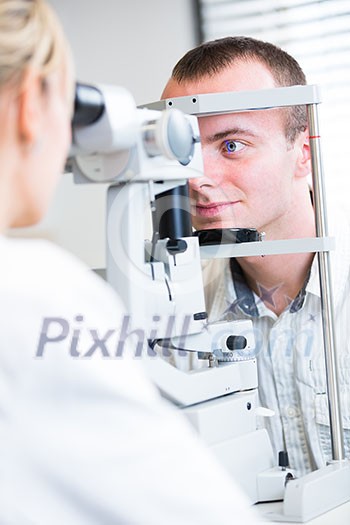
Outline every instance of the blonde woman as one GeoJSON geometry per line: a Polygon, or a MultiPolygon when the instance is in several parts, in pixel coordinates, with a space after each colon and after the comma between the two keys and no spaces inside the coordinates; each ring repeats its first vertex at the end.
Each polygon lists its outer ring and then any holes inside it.
{"type": "Polygon", "coordinates": [[[34,224],[44,215],[61,172],[70,142],[70,119],[72,111],[73,77],[69,50],[58,21],[45,0],[0,0],[0,369],[0,522],[6,524],[64,525],[111,524],[250,524],[254,522],[244,498],[175,411],[165,404],[145,378],[138,364],[125,355],[120,359],[105,359],[103,341],[116,345],[123,311],[113,291],[73,257],[45,241],[11,240],[4,235],[8,228],[34,224]]]}

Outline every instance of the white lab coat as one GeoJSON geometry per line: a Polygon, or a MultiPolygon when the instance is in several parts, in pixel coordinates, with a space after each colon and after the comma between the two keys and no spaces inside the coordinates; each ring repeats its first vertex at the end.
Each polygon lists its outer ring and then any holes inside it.
{"type": "MultiPolygon", "coordinates": [[[[113,291],[101,280],[75,259],[54,246],[42,241],[10,240],[0,236],[0,525],[107,525],[111,524],[170,525],[254,524],[256,519],[248,508],[245,498],[197,438],[178,412],[163,401],[144,376],[139,361],[125,355],[118,359],[101,357],[102,349],[97,349],[91,358],[72,357],[69,350],[74,347],[76,354],[85,355],[93,344],[90,330],[101,338],[109,330],[117,329],[121,322],[122,308],[113,291]],[[48,336],[62,340],[45,345],[42,358],[36,356],[44,318],[64,318],[69,329],[64,338],[62,325],[52,323],[48,336]]],[[[105,341],[112,355],[118,335],[115,331],[105,341]]]]}

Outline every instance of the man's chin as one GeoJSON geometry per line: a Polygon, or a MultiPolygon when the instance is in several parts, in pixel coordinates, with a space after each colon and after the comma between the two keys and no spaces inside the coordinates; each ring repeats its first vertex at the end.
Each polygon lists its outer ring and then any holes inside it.
{"type": "Polygon", "coordinates": [[[215,221],[209,221],[207,222],[203,221],[197,222],[193,222],[194,226],[197,231],[199,230],[220,229],[230,228],[234,228],[241,227],[231,221],[227,220],[217,220],[215,221]]]}

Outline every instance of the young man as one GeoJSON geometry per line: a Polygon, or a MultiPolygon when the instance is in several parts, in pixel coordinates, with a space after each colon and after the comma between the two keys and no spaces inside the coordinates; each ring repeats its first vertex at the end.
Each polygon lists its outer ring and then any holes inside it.
{"type": "MultiPolygon", "coordinates": [[[[255,327],[258,352],[259,391],[262,404],[274,410],[276,415],[266,422],[275,451],[287,449],[291,467],[302,474],[319,467],[331,458],[331,452],[324,361],[317,259],[313,253],[257,257],[249,257],[233,260],[211,261],[204,270],[208,311],[212,321],[227,314],[236,319],[252,319],[255,327]]],[[[193,204],[193,224],[198,229],[237,227],[255,228],[266,235],[267,240],[315,237],[314,211],[307,177],[311,170],[306,110],[300,107],[200,117],[199,121],[204,163],[204,176],[189,182],[193,204]]],[[[305,84],[305,75],[296,60],[274,45],[245,37],[232,37],[205,43],[187,53],[176,65],[162,95],[166,98],[216,92],[253,90],[305,84]]],[[[332,260],[336,329],[346,453],[350,453],[350,372],[349,287],[350,249],[348,223],[338,222],[336,232],[340,239],[332,260]]]]}

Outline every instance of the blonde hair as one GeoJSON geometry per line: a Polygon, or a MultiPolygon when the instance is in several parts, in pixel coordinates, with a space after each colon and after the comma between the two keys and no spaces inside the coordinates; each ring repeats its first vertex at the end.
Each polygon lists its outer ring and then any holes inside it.
{"type": "Polygon", "coordinates": [[[64,62],[68,47],[59,21],[52,8],[43,0],[0,0],[0,87],[10,82],[20,82],[22,75],[28,66],[36,67],[44,78],[59,67],[64,62]]]}

